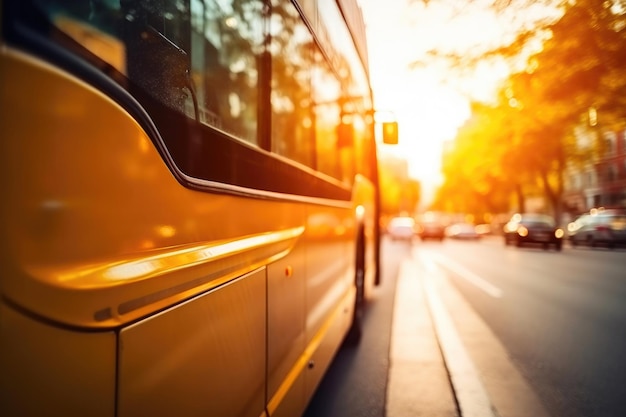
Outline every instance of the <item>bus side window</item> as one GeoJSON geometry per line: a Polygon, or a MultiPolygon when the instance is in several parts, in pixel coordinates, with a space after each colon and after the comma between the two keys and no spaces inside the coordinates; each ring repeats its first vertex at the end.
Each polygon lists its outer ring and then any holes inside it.
{"type": "Polygon", "coordinates": [[[130,80],[162,103],[173,109],[184,113],[186,109],[186,102],[192,98],[193,91],[187,77],[189,70],[187,54],[157,31],[149,26],[134,34],[133,39],[127,41],[128,49],[128,75],[130,80]]]}
{"type": "Polygon", "coordinates": [[[274,0],[272,4],[271,29],[272,44],[270,49],[272,56],[271,104],[272,110],[272,151],[309,166],[315,168],[314,155],[313,117],[311,103],[311,75],[313,38],[295,6],[288,0],[274,0]]]}
{"type": "Polygon", "coordinates": [[[315,48],[314,56],[315,60],[312,72],[312,82],[314,102],[314,118],[316,157],[316,169],[337,179],[342,179],[341,164],[338,149],[338,127],[341,123],[341,87],[340,82],[333,71],[319,48],[315,48]]]}
{"type": "MultiPolygon", "coordinates": [[[[219,129],[237,138],[258,145],[259,77],[259,63],[265,52],[265,0],[96,0],[77,2],[66,0],[37,0],[36,4],[50,19],[54,25],[92,54],[103,61],[94,63],[139,98],[148,97],[203,124],[219,129]]],[[[77,54],[82,56],[84,51],[77,50],[77,54]]],[[[71,50],[74,45],[64,44],[71,50]]]]}
{"type": "Polygon", "coordinates": [[[264,1],[260,0],[251,0],[244,2],[233,0],[191,0],[190,7],[191,77],[196,88],[200,122],[219,129],[252,144],[258,144],[258,125],[259,75],[258,61],[264,51],[263,14],[264,1]]]}
{"type": "Polygon", "coordinates": [[[170,108],[193,117],[196,113],[193,101],[193,89],[189,77],[190,64],[188,54],[189,46],[189,9],[185,1],[127,0],[120,2],[124,18],[122,26],[122,36],[126,45],[127,61],[127,75],[132,84],[158,101],[170,108]]]}

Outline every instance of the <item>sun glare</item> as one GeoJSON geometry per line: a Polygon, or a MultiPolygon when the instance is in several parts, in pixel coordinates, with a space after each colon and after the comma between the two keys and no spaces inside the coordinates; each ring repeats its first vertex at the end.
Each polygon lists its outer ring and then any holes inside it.
{"type": "MultiPolygon", "coordinates": [[[[433,74],[428,71],[407,71],[403,76],[387,77],[384,70],[374,76],[374,88],[377,107],[393,111],[400,126],[399,144],[395,146],[385,147],[383,151],[408,160],[410,175],[429,186],[436,186],[440,179],[440,169],[443,150],[446,142],[454,139],[458,130],[468,119],[470,114],[468,97],[460,93],[460,85],[455,89],[451,84],[442,82],[442,74],[433,74]]],[[[485,73],[483,79],[471,80],[463,88],[485,97],[491,94],[491,85],[485,73]]]]}
{"type": "Polygon", "coordinates": [[[368,34],[370,67],[376,108],[393,112],[399,124],[399,145],[383,146],[382,152],[406,159],[409,166],[409,174],[421,182],[424,189],[436,187],[441,180],[440,170],[443,150],[447,142],[455,138],[458,129],[469,119],[469,99],[486,100],[493,96],[497,83],[506,77],[508,69],[504,64],[481,65],[472,74],[461,79],[445,67],[434,65],[412,65],[419,56],[439,47],[448,48],[455,45],[460,48],[492,41],[502,29],[492,21],[493,17],[486,13],[464,16],[454,22],[453,31],[449,25],[451,11],[437,6],[432,2],[427,6],[414,3],[409,8],[406,0],[383,2],[376,0],[360,0],[365,15],[368,34]]]}

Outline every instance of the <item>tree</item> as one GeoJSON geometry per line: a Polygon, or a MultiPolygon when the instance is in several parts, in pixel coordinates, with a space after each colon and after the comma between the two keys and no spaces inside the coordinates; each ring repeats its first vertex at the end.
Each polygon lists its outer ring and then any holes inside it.
{"type": "Polygon", "coordinates": [[[569,103],[573,117],[587,112],[590,107],[595,107],[608,123],[626,117],[626,3],[622,0],[607,1],[601,0],[578,0],[569,6],[560,20],[550,26],[551,38],[545,42],[544,49],[531,59],[531,63],[536,69],[534,76],[545,82],[543,96],[547,100],[561,104],[569,103]]]}
{"type": "MultiPolygon", "coordinates": [[[[536,30],[522,27],[512,41],[467,57],[448,53],[438,54],[460,70],[495,57],[518,62],[521,56],[525,64],[521,70],[513,73],[504,85],[494,107],[479,109],[477,119],[482,125],[471,131],[462,131],[457,139],[458,154],[467,155],[488,150],[489,162],[501,165],[500,178],[520,194],[519,200],[524,201],[523,191],[540,185],[558,220],[562,214],[561,199],[563,189],[563,173],[567,163],[580,157],[572,132],[591,108],[601,115],[603,127],[608,127],[626,118],[626,1],[579,0],[561,2],[562,16],[556,21],[543,20],[536,30]],[[539,33],[543,38],[542,46],[538,51],[528,54],[528,46],[538,39],[533,33],[539,33]],[[498,129],[492,129],[495,119],[498,129]]],[[[535,2],[495,0],[492,4],[493,9],[505,15],[506,10],[529,6],[535,2]]],[[[471,170],[474,186],[489,177],[475,163],[471,170]]],[[[445,187],[452,187],[454,175],[449,171],[445,187]]]]}
{"type": "MultiPolygon", "coordinates": [[[[453,145],[444,156],[443,172],[444,184],[437,194],[434,208],[441,210],[470,213],[478,217],[488,214],[504,212],[509,210],[511,194],[522,187],[523,181],[527,176],[525,161],[518,157],[518,150],[513,139],[515,134],[514,123],[514,111],[506,104],[489,105],[478,103],[472,103],[472,119],[461,128],[453,145]]],[[[518,201],[519,206],[523,209],[524,201],[518,201]]]]}
{"type": "Polygon", "coordinates": [[[526,153],[533,156],[529,164],[542,185],[546,198],[554,209],[555,218],[559,219],[562,213],[561,200],[563,189],[563,173],[568,162],[574,160],[578,155],[572,132],[591,107],[599,110],[604,117],[606,127],[626,116],[626,38],[624,9],[616,6],[617,2],[594,0],[580,0],[568,5],[561,19],[549,26],[551,37],[544,42],[543,49],[529,58],[527,70],[511,76],[507,89],[520,108],[519,115],[523,128],[521,132],[526,153]]]}

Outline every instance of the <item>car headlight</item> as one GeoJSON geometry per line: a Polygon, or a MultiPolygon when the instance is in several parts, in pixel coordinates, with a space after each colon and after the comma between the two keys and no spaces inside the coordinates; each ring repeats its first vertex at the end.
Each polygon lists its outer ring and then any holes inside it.
{"type": "Polygon", "coordinates": [[[559,229],[556,229],[555,234],[554,232],[555,237],[559,239],[563,238],[564,234],[564,232],[561,228],[557,228],[559,229]]]}
{"type": "Polygon", "coordinates": [[[523,226],[520,226],[517,230],[517,232],[519,236],[524,237],[528,236],[528,229],[523,226]]]}

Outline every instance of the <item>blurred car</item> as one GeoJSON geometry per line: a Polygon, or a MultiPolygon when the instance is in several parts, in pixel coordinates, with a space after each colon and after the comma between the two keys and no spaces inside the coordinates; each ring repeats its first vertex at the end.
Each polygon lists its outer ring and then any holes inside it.
{"type": "Polygon", "coordinates": [[[541,244],[544,249],[548,249],[550,245],[554,246],[556,250],[562,250],[562,240],[564,236],[564,231],[556,226],[554,219],[550,216],[543,214],[529,213],[519,214],[514,215],[504,227],[504,237],[506,245],[514,244],[519,247],[525,244],[541,244]]]}
{"type": "Polygon", "coordinates": [[[446,236],[453,239],[466,240],[475,240],[480,238],[481,236],[477,231],[476,227],[472,224],[468,223],[456,223],[451,225],[446,228],[446,236]]]}
{"type": "Polygon", "coordinates": [[[491,224],[479,224],[475,226],[475,231],[481,236],[490,235],[493,233],[491,224]]]}
{"type": "Polygon", "coordinates": [[[593,247],[600,245],[604,245],[610,248],[620,245],[626,245],[626,211],[620,210],[593,210],[589,214],[585,214],[579,217],[568,225],[568,238],[573,247],[581,244],[593,247]]]}
{"type": "Polygon", "coordinates": [[[418,235],[422,240],[426,240],[430,239],[442,241],[445,236],[446,226],[441,222],[437,220],[426,220],[428,221],[421,222],[418,226],[418,235]]]}
{"type": "Polygon", "coordinates": [[[393,217],[390,221],[387,227],[387,232],[392,240],[412,240],[416,233],[415,224],[415,220],[411,217],[393,217]]]}

